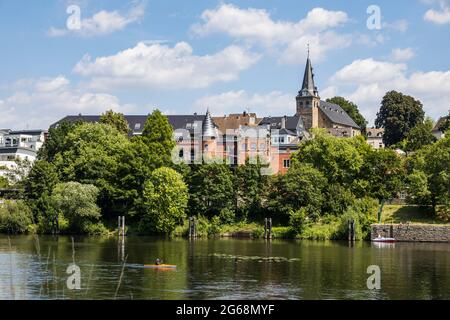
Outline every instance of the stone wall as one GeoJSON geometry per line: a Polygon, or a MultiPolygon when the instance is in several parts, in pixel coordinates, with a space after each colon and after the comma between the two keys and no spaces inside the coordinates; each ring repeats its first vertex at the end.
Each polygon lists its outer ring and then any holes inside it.
{"type": "Polygon", "coordinates": [[[371,227],[371,238],[373,239],[379,235],[386,237],[394,237],[397,241],[414,242],[450,242],[450,226],[438,225],[412,224],[373,224],[371,227]]]}

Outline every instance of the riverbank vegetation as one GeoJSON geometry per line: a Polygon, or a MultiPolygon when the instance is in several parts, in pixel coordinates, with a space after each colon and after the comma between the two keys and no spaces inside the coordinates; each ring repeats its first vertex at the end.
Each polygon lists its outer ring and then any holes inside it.
{"type": "MultiPolygon", "coordinates": [[[[273,218],[273,237],[308,239],[343,239],[347,237],[348,220],[355,220],[357,239],[368,238],[371,224],[377,222],[377,212],[382,201],[398,197],[400,192],[406,192],[408,203],[428,208],[430,220],[446,222],[449,218],[450,162],[450,134],[438,141],[429,138],[428,134],[419,142],[412,139],[405,130],[387,136],[392,144],[400,135],[415,149],[406,156],[399,155],[393,148],[375,150],[366,143],[364,136],[343,139],[333,137],[321,130],[312,130],[314,138],[300,143],[298,152],[293,155],[291,167],[285,175],[263,175],[264,163],[256,159],[236,168],[221,163],[208,163],[192,165],[174,164],[170,159],[175,143],[172,138],[173,132],[167,118],[155,110],[147,120],[142,135],[129,138],[127,124],[123,115],[112,112],[104,113],[99,123],[63,123],[49,131],[49,137],[27,177],[18,182],[23,186],[23,200],[4,202],[0,207],[0,232],[17,233],[31,232],[48,233],[106,234],[113,231],[118,216],[127,216],[128,233],[174,235],[186,235],[188,231],[187,217],[196,216],[198,235],[206,237],[223,233],[246,232],[255,237],[263,236],[262,223],[265,217],[273,218]]],[[[416,130],[421,132],[430,128],[428,124],[416,130]]],[[[393,215],[384,221],[400,221],[393,215]]],[[[382,114],[390,114],[385,108],[382,114]]]]}

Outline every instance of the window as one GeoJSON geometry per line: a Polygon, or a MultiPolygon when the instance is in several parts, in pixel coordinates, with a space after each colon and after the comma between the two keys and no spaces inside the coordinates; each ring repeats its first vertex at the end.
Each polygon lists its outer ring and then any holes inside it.
{"type": "Polygon", "coordinates": [[[256,143],[252,143],[251,146],[251,150],[253,151],[257,149],[257,144],[256,143]]]}
{"type": "Polygon", "coordinates": [[[290,168],[290,161],[291,163],[290,159],[284,159],[283,162],[283,167],[286,168],[290,168]]]}
{"type": "Polygon", "coordinates": [[[204,151],[208,151],[208,146],[209,148],[208,144],[205,144],[204,147],[204,151]]]}
{"type": "Polygon", "coordinates": [[[265,150],[266,146],[264,143],[261,143],[260,146],[260,150],[265,150]]]}
{"type": "Polygon", "coordinates": [[[140,130],[141,126],[141,124],[140,123],[136,123],[134,129],[136,130],[140,130]]]}
{"type": "Polygon", "coordinates": [[[383,143],[380,142],[379,144],[379,148],[383,148],[383,143]]]}
{"type": "Polygon", "coordinates": [[[179,157],[182,158],[184,157],[184,151],[182,148],[179,152],[179,157]]]}

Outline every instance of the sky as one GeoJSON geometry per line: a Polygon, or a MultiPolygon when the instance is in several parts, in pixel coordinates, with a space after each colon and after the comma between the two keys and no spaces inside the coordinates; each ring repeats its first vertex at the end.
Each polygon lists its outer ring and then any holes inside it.
{"type": "Polygon", "coordinates": [[[66,115],[85,114],[99,114],[110,109],[127,114],[147,114],[156,108],[167,114],[205,113],[208,107],[215,116],[248,111],[263,116],[293,115],[295,111],[295,97],[299,91],[305,65],[308,45],[320,96],[324,99],[339,95],[357,104],[361,112],[372,126],[384,94],[393,89],[413,96],[422,102],[427,115],[435,120],[450,111],[450,0],[316,0],[273,0],[197,1],[175,0],[158,1],[146,0],[48,0],[40,1],[18,0],[0,0],[0,128],[21,129],[45,129],[66,115]]]}

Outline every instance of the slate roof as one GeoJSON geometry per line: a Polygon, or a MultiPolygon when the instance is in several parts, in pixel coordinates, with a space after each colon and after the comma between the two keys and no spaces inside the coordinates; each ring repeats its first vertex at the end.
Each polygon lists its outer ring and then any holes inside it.
{"type": "MultiPolygon", "coordinates": [[[[281,125],[282,119],[284,117],[264,117],[259,124],[262,125],[270,125],[271,130],[272,129],[281,129],[281,125]]],[[[296,132],[297,126],[300,120],[300,116],[289,116],[287,117],[286,118],[286,129],[296,132]]]]}
{"type": "MultiPolygon", "coordinates": [[[[193,130],[192,124],[195,122],[203,122],[205,115],[200,115],[195,114],[193,115],[167,115],[168,119],[174,130],[179,129],[184,129],[193,130]]],[[[142,133],[145,124],[148,117],[148,115],[126,115],[124,116],[128,123],[131,130],[136,134],[142,133]]],[[[50,128],[53,128],[59,124],[66,121],[71,123],[80,122],[78,121],[95,123],[100,121],[100,115],[72,115],[66,117],[51,125],[50,128]]]]}
{"type": "Polygon", "coordinates": [[[360,128],[354,121],[339,105],[323,101],[320,101],[319,109],[328,117],[330,121],[334,123],[352,127],[357,129],[361,129],[360,128]]]}

